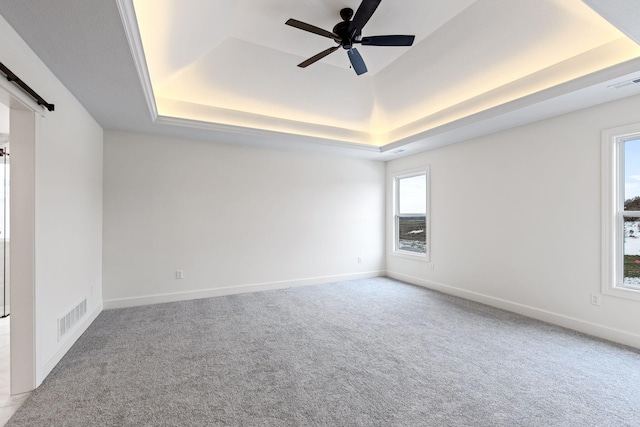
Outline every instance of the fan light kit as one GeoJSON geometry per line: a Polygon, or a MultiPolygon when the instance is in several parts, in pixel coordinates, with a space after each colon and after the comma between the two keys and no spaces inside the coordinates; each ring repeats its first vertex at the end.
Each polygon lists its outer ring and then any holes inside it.
{"type": "Polygon", "coordinates": [[[362,57],[353,45],[358,44],[376,46],[411,46],[415,40],[415,35],[389,35],[365,37],[361,37],[362,30],[380,4],[381,0],[363,0],[355,14],[351,8],[345,8],[340,11],[340,15],[343,20],[333,27],[333,32],[290,18],[285,24],[290,26],[332,39],[339,45],[325,50],[297,65],[303,69],[337,50],[341,47],[346,50],[353,68],[358,76],[367,72],[367,68],[362,57]]]}

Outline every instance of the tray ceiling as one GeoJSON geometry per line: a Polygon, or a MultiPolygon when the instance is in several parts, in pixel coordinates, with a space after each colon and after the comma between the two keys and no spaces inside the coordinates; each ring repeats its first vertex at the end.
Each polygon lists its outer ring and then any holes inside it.
{"type": "Polygon", "coordinates": [[[416,34],[416,40],[412,48],[357,46],[370,71],[359,77],[351,69],[345,51],[338,51],[304,70],[296,66],[299,62],[333,45],[333,41],[284,25],[290,17],[330,30],[340,19],[339,10],[344,7],[357,8],[359,1],[317,0],[302,2],[295,0],[119,0],[130,42],[154,115],[191,125],[277,132],[378,147],[417,137],[432,129],[508,103],[616,65],[640,56],[640,46],[579,0],[419,0],[383,1],[363,31],[363,35],[416,34]]]}

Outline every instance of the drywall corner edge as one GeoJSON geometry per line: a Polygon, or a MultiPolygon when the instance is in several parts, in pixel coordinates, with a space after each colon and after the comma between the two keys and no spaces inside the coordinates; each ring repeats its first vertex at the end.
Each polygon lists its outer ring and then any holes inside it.
{"type": "Polygon", "coordinates": [[[65,340],[63,344],[52,354],[47,358],[41,367],[40,366],[36,373],[36,387],[40,386],[44,380],[76,342],[95,320],[103,310],[103,304],[99,304],[86,318],[83,322],[78,324],[69,336],[65,340]]]}

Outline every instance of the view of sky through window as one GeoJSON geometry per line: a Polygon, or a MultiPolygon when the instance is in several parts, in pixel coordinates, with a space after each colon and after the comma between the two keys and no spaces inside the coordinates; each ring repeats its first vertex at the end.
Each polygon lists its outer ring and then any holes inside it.
{"type": "Polygon", "coordinates": [[[426,175],[412,176],[414,177],[403,178],[399,180],[399,214],[426,214],[426,175]]]}
{"type": "Polygon", "coordinates": [[[640,196],[640,139],[625,142],[624,149],[624,158],[625,188],[625,200],[627,200],[640,196]]]}

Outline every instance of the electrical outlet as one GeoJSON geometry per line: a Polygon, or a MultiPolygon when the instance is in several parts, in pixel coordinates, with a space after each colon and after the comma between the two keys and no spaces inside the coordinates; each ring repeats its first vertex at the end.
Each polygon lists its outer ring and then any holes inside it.
{"type": "Polygon", "coordinates": [[[430,264],[429,265],[429,269],[432,271],[436,270],[435,269],[435,265],[432,263],[430,264]]]}
{"type": "Polygon", "coordinates": [[[176,270],[176,279],[182,279],[184,278],[184,274],[183,270],[176,270]]]}
{"type": "Polygon", "coordinates": [[[597,294],[591,294],[591,304],[596,306],[600,306],[601,304],[601,295],[597,294]]]}
{"type": "Polygon", "coordinates": [[[362,258],[360,257],[357,258],[357,263],[360,264],[362,263],[362,258]]]}

